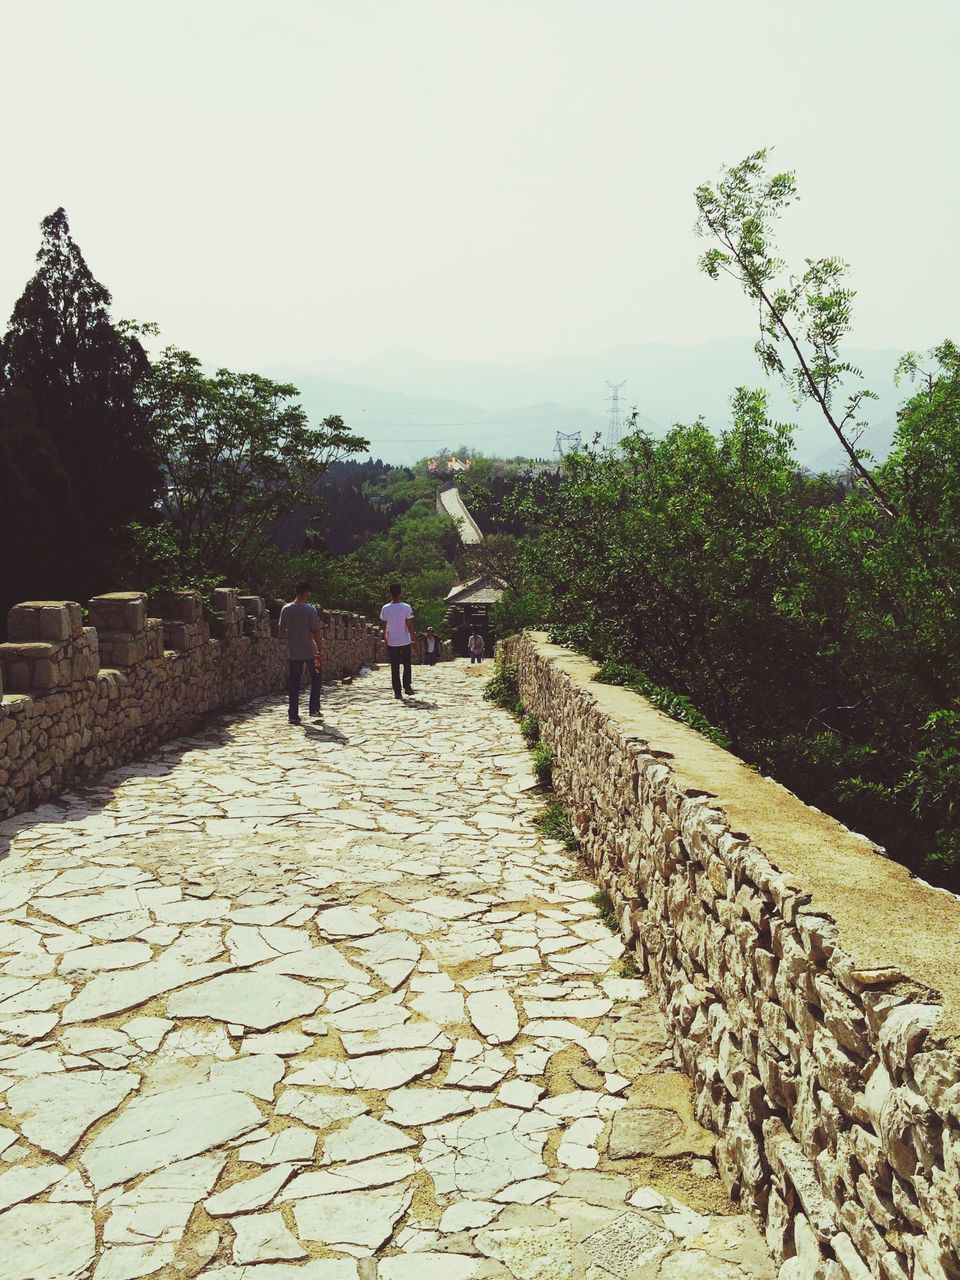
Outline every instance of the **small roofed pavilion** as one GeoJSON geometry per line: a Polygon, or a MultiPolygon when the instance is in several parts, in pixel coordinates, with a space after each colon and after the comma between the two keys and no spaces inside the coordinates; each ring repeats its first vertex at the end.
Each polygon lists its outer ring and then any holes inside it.
{"type": "Polygon", "coordinates": [[[459,656],[468,656],[467,641],[474,627],[483,635],[488,656],[492,653],[495,640],[490,617],[492,607],[503,595],[505,588],[502,582],[490,575],[484,575],[453,587],[446,597],[446,620],[455,653],[459,656]]]}

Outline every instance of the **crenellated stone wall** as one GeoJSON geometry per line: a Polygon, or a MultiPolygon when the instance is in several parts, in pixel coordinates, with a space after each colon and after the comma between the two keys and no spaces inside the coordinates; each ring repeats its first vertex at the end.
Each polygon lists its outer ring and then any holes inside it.
{"type": "Polygon", "coordinates": [[[540,718],[542,738],[555,752],[554,782],[598,878],[613,899],[623,931],[671,1019],[677,1051],[693,1083],[699,1119],[720,1136],[715,1154],[732,1197],[759,1215],[786,1280],[958,1280],[960,1264],[960,898],[917,881],[876,847],[628,691],[594,683],[596,665],[532,632],[506,642],[508,659],[517,663],[521,701],[540,718]]]}
{"type": "MultiPolygon", "coordinates": [[[[89,624],[85,626],[79,602],[35,601],[16,605],[8,615],[8,642],[0,645],[0,816],[10,815],[54,797],[70,780],[91,778],[191,728],[208,712],[284,690],[287,679],[286,647],[261,598],[222,588],[214,593],[212,622],[206,622],[199,594],[179,591],[148,599],[143,592],[119,592],[96,597],[89,601],[89,624]]],[[[321,610],[325,680],[342,679],[385,657],[382,628],[355,614],[321,610]]],[[[441,659],[453,657],[451,644],[441,645],[441,659]]],[[[419,645],[415,646],[415,661],[423,660],[419,645]]]]}

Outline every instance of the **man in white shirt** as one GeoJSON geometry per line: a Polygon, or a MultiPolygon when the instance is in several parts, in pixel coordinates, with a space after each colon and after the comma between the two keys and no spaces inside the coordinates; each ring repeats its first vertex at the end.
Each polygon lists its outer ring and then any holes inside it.
{"type": "Polygon", "coordinates": [[[384,625],[384,640],[388,649],[394,695],[396,699],[401,699],[403,694],[413,695],[411,661],[412,644],[415,634],[413,621],[414,615],[411,606],[400,599],[402,589],[400,584],[395,583],[390,586],[391,602],[383,606],[380,617],[384,625]],[[403,667],[402,688],[400,671],[401,663],[403,667]]]}

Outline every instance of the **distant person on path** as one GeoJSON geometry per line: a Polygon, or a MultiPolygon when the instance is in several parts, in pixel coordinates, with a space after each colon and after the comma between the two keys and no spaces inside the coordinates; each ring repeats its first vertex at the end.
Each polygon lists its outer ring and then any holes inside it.
{"type": "Polygon", "coordinates": [[[310,602],[311,584],[306,581],[297,582],[295,599],[282,607],[279,620],[279,634],[287,640],[289,680],[289,722],[293,725],[300,724],[299,704],[301,679],[304,663],[309,663],[310,672],[309,713],[310,717],[319,717],[322,679],[320,667],[322,658],[321,649],[322,635],[318,612],[310,602]]]}
{"type": "Polygon", "coordinates": [[[383,606],[380,617],[384,625],[384,640],[388,649],[394,697],[401,700],[403,694],[412,695],[412,643],[415,635],[413,623],[414,614],[411,606],[400,599],[402,589],[400,584],[395,583],[390,586],[391,601],[383,606]],[[403,667],[402,690],[400,670],[401,663],[403,667]]]}
{"type": "Polygon", "coordinates": [[[428,627],[424,643],[427,665],[435,665],[438,659],[439,647],[439,641],[434,632],[432,627],[428,627]]]}
{"type": "Polygon", "coordinates": [[[475,627],[468,641],[468,649],[471,660],[471,665],[475,663],[482,663],[485,652],[485,643],[483,637],[475,627]]]}

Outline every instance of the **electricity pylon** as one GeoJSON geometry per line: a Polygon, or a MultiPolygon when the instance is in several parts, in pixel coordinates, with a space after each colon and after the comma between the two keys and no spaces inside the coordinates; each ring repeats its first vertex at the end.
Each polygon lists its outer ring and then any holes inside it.
{"type": "Polygon", "coordinates": [[[606,385],[611,388],[612,395],[607,399],[610,404],[608,435],[608,447],[613,450],[619,446],[623,432],[623,426],[619,395],[620,390],[625,384],[626,380],[613,384],[608,381],[606,385]]]}

